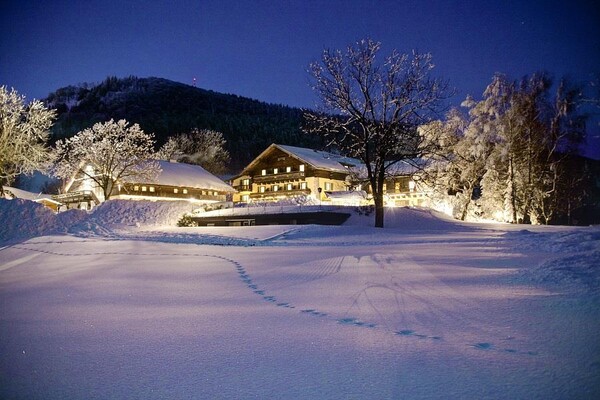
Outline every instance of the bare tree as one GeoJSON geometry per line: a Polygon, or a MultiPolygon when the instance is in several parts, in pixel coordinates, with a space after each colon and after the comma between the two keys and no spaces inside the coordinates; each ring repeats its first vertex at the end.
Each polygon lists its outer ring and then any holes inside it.
{"type": "Polygon", "coordinates": [[[117,184],[135,181],[143,181],[154,177],[161,171],[158,163],[153,160],[154,156],[153,147],[154,141],[152,135],[144,133],[138,124],[129,125],[128,121],[122,120],[116,122],[112,120],[103,123],[98,123],[80,132],[71,138],[64,140],[60,140],[56,143],[54,175],[61,178],[71,178],[80,174],[94,181],[103,193],[104,199],[108,200],[117,184]]]}
{"type": "Polygon", "coordinates": [[[433,67],[431,54],[401,54],[395,50],[380,63],[377,58],[381,44],[366,38],[347,48],[346,53],[339,50],[325,50],[320,61],[311,64],[309,70],[313,79],[313,88],[322,100],[321,113],[307,113],[305,131],[325,137],[328,146],[336,148],[346,155],[359,159],[365,164],[375,204],[375,227],[384,227],[384,204],[383,187],[387,173],[397,162],[418,158],[429,152],[430,142],[416,127],[429,121],[430,117],[446,94],[447,83],[430,75],[433,67]]]}
{"type": "Polygon", "coordinates": [[[198,130],[197,128],[187,134],[179,134],[169,139],[158,152],[158,159],[170,160],[173,159],[177,161],[193,164],[201,165],[206,170],[214,174],[220,174],[225,172],[230,159],[229,154],[225,148],[226,142],[221,132],[210,130],[198,130]]]}
{"type": "Polygon", "coordinates": [[[21,174],[29,174],[37,170],[44,170],[49,163],[49,150],[46,146],[49,135],[49,130],[55,118],[55,110],[49,110],[39,101],[34,101],[26,106],[24,96],[19,95],[14,89],[9,91],[4,85],[0,89],[0,195],[4,185],[10,184],[15,177],[21,174]]]}

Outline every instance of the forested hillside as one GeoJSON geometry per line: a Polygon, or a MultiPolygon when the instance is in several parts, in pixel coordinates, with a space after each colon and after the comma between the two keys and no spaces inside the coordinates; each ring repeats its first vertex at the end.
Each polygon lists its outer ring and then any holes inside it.
{"type": "Polygon", "coordinates": [[[302,110],[281,105],[274,105],[239,96],[214,92],[160,78],[142,78],[132,77],[122,78],[110,77],[99,84],[83,84],[62,88],[49,95],[44,101],[49,107],[57,109],[58,117],[53,129],[53,139],[69,137],[94,123],[112,119],[125,119],[132,123],[138,123],[145,132],[154,133],[158,146],[162,145],[168,137],[180,133],[187,133],[193,128],[218,130],[223,133],[232,159],[230,170],[236,172],[272,143],[286,144],[309,147],[319,147],[318,139],[301,133],[302,110]]]}

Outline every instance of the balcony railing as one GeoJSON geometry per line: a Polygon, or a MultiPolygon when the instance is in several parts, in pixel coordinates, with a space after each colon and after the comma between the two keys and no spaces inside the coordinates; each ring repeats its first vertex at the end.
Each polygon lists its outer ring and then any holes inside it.
{"type": "Polygon", "coordinates": [[[82,202],[93,201],[99,204],[99,201],[95,193],[91,190],[79,190],[81,191],[76,191],[54,195],[52,197],[53,200],[58,201],[62,203],[78,203],[82,202]]]}
{"type": "Polygon", "coordinates": [[[282,197],[289,197],[303,195],[309,195],[312,191],[309,189],[293,189],[291,190],[286,190],[268,191],[250,194],[250,198],[254,199],[258,198],[273,197],[281,196],[282,197]]]}
{"type": "Polygon", "coordinates": [[[283,173],[264,175],[257,175],[253,177],[253,181],[257,183],[274,181],[291,180],[303,179],[305,176],[305,172],[297,171],[292,171],[294,172],[283,173]]]}

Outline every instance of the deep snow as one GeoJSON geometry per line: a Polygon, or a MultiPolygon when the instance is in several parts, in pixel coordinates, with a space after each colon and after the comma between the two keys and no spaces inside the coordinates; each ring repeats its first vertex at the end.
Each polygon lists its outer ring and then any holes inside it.
{"type": "Polygon", "coordinates": [[[31,399],[78,398],[211,398],[301,398],[332,399],[465,398],[532,399],[595,398],[600,391],[600,279],[600,227],[546,227],[458,223],[426,209],[389,209],[384,230],[371,228],[372,218],[354,214],[344,226],[284,226],[181,228],[173,226],[182,213],[190,211],[190,204],[110,201],[90,213],[75,210],[56,215],[34,203],[21,200],[0,200],[0,397],[31,399]]]}

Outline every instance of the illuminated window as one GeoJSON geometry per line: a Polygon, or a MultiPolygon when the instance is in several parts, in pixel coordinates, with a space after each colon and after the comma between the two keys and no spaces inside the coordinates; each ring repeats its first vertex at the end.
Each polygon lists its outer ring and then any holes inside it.
{"type": "Polygon", "coordinates": [[[409,183],[409,191],[411,192],[415,191],[415,189],[416,185],[414,181],[410,180],[409,183]]]}
{"type": "Polygon", "coordinates": [[[289,191],[293,190],[293,185],[290,183],[288,183],[287,186],[287,190],[289,191]]]}
{"type": "Polygon", "coordinates": [[[177,194],[178,192],[178,188],[174,188],[174,193],[177,194]]]}
{"type": "Polygon", "coordinates": [[[139,191],[139,186],[135,185],[137,186],[134,186],[134,191],[139,191]]]}
{"type": "Polygon", "coordinates": [[[266,169],[263,169],[261,172],[261,173],[263,176],[267,174],[266,169]]]}
{"type": "Polygon", "coordinates": [[[142,188],[142,192],[146,192],[147,191],[147,187],[146,186],[142,186],[141,190],[142,188]]]}
{"type": "Polygon", "coordinates": [[[277,174],[278,172],[278,168],[274,168],[273,170],[273,174],[277,174]]]}
{"type": "Polygon", "coordinates": [[[300,188],[301,190],[305,190],[307,187],[307,183],[305,182],[301,182],[300,184],[300,188]]]}
{"type": "Polygon", "coordinates": [[[149,191],[151,192],[155,192],[155,188],[153,187],[149,187],[149,191]]]}
{"type": "Polygon", "coordinates": [[[299,165],[299,170],[300,172],[304,172],[305,171],[305,167],[302,163],[302,165],[299,165]]]}
{"type": "Polygon", "coordinates": [[[260,187],[259,189],[260,193],[264,193],[266,191],[266,187],[264,186],[260,186],[260,187]]]}
{"type": "Polygon", "coordinates": [[[288,173],[291,172],[292,169],[291,166],[287,166],[286,168],[286,172],[288,173]]]}
{"type": "Polygon", "coordinates": [[[188,192],[188,190],[184,188],[183,191],[182,189],[183,194],[187,194],[188,192]]]}
{"type": "Polygon", "coordinates": [[[274,185],[273,184],[272,189],[274,192],[278,191],[279,188],[278,185],[274,185]]]}
{"type": "Polygon", "coordinates": [[[248,179],[243,179],[242,181],[242,185],[247,186],[250,184],[250,180],[248,179]]]}
{"type": "Polygon", "coordinates": [[[247,195],[242,195],[241,200],[243,202],[247,202],[249,200],[249,196],[247,195]]]}
{"type": "Polygon", "coordinates": [[[331,182],[325,182],[325,190],[327,191],[331,191],[333,188],[333,186],[331,182]]]}

